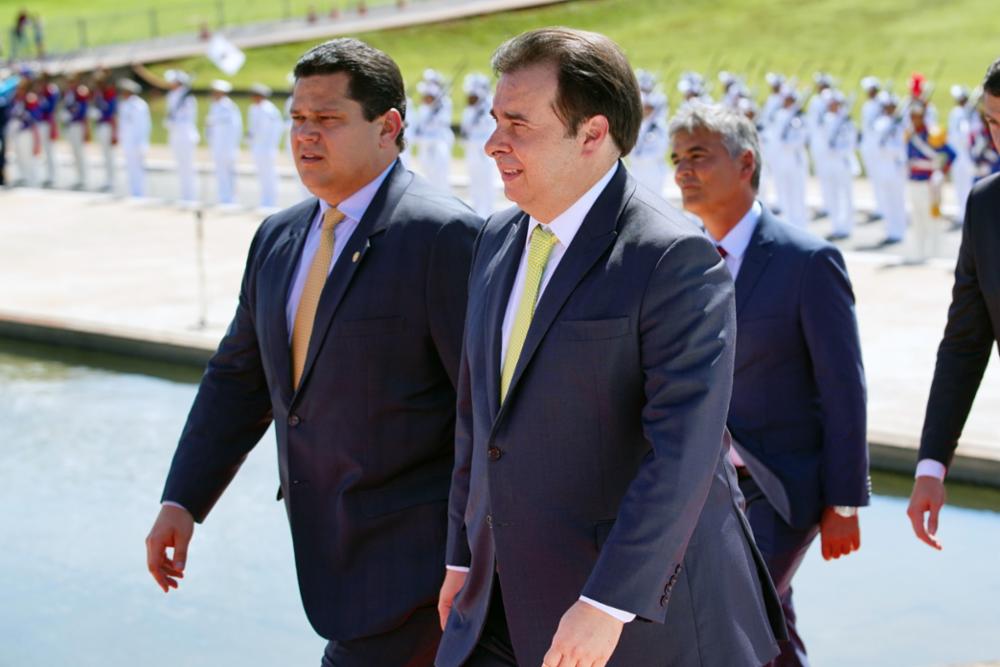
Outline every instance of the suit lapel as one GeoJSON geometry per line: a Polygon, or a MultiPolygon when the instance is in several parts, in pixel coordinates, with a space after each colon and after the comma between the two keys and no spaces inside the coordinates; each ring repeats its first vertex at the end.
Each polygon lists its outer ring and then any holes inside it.
{"type": "Polygon", "coordinates": [[[269,287],[268,298],[273,306],[264,310],[275,315],[267,318],[267,340],[271,341],[272,350],[277,346],[276,353],[272,355],[276,378],[281,378],[281,392],[287,404],[291,401],[292,394],[289,344],[290,336],[287,323],[286,311],[289,289],[296,273],[311,222],[315,219],[319,205],[318,201],[309,210],[309,214],[290,224],[284,237],[276,243],[267,260],[261,279],[269,287]]]}
{"type": "Polygon", "coordinates": [[[618,169],[586,216],[579,230],[563,256],[539,300],[508,390],[508,396],[513,394],[521,377],[543,339],[575,288],[597,261],[612,244],[617,236],[618,220],[627,201],[634,191],[635,184],[619,161],[618,169]]]}
{"type": "Polygon", "coordinates": [[[500,406],[499,394],[501,367],[500,362],[502,347],[502,326],[510,295],[525,246],[529,217],[521,212],[519,216],[511,223],[504,241],[485,272],[485,280],[488,291],[486,309],[485,335],[486,339],[488,394],[491,416],[495,418],[500,406]]]}
{"type": "Polygon", "coordinates": [[[766,208],[762,213],[746,251],[735,284],[737,317],[740,315],[754,288],[771,258],[773,251],[771,246],[773,239],[771,228],[773,221],[766,208]]]}
{"type": "Polygon", "coordinates": [[[396,205],[412,178],[398,160],[379,189],[351,237],[337,259],[323,289],[318,306],[302,376],[300,387],[305,386],[334,316],[354,277],[367,256],[377,244],[377,237],[385,231],[396,205]]]}

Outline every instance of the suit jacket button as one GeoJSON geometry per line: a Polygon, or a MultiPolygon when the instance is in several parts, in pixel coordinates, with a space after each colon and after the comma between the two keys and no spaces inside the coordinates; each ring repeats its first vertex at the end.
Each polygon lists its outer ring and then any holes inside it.
{"type": "Polygon", "coordinates": [[[666,606],[666,605],[669,600],[669,595],[662,595],[660,599],[660,606],[666,606]]]}
{"type": "Polygon", "coordinates": [[[293,414],[288,417],[287,422],[289,426],[295,427],[300,424],[300,419],[297,415],[293,414]]]}
{"type": "Polygon", "coordinates": [[[492,517],[491,515],[487,515],[486,517],[486,521],[487,525],[492,526],[492,517]]]}
{"type": "Polygon", "coordinates": [[[488,459],[491,461],[497,461],[502,457],[502,452],[499,448],[495,447],[490,447],[487,452],[488,459]]]}

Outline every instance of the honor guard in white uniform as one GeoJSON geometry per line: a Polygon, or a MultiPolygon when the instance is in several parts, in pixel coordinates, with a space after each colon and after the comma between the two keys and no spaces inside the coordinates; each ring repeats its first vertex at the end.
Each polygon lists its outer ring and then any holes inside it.
{"type": "Polygon", "coordinates": [[[492,101],[490,80],[485,74],[468,74],[464,81],[463,89],[466,95],[467,105],[463,112],[460,129],[465,152],[465,157],[469,182],[469,197],[471,206],[479,216],[485,218],[493,213],[498,192],[497,171],[494,162],[485,152],[485,143],[496,129],[496,123],[491,115],[492,101]]]}
{"type": "Polygon", "coordinates": [[[793,86],[786,84],[783,90],[783,107],[775,114],[775,121],[770,130],[769,140],[774,147],[773,172],[778,199],[783,218],[786,222],[805,229],[808,223],[808,214],[806,206],[805,191],[808,174],[808,162],[806,154],[807,133],[802,116],[798,93],[793,86]]]}
{"type": "Polygon", "coordinates": [[[828,199],[827,191],[830,185],[829,177],[824,171],[826,155],[827,138],[822,126],[829,104],[829,91],[833,84],[832,78],[827,73],[819,72],[814,75],[815,90],[809,102],[805,115],[805,122],[809,152],[812,161],[813,171],[819,181],[823,195],[824,207],[828,199]]]}
{"type": "Polygon", "coordinates": [[[643,108],[643,116],[636,143],[629,157],[632,175],[641,183],[658,195],[662,195],[664,184],[668,171],[666,159],[669,148],[668,119],[668,107],[666,95],[655,88],[641,93],[641,100],[643,108]]]}
{"type": "Polygon", "coordinates": [[[76,181],[71,187],[76,190],[86,189],[87,180],[87,166],[84,145],[89,138],[89,108],[91,92],[87,86],[81,83],[78,75],[73,74],[68,81],[62,97],[62,108],[59,115],[65,127],[65,134],[72,151],[76,173],[76,181]]]}
{"type": "Polygon", "coordinates": [[[100,148],[105,169],[105,183],[100,189],[105,192],[112,192],[115,184],[115,170],[114,147],[118,140],[118,93],[114,83],[108,77],[108,72],[101,70],[95,78],[91,113],[95,122],[95,137],[100,148]]]}
{"type": "Polygon", "coordinates": [[[260,207],[266,209],[277,207],[279,178],[276,164],[279,148],[285,128],[282,114],[270,100],[271,94],[270,87],[257,83],[250,86],[251,102],[247,114],[248,141],[257,172],[260,194],[260,207]]]}
{"type": "Polygon", "coordinates": [[[681,107],[688,103],[699,102],[705,104],[712,104],[712,99],[706,92],[704,79],[700,74],[691,71],[687,71],[682,73],[677,85],[678,90],[681,94],[682,100],[679,106],[681,107]]]}
{"type": "Polygon", "coordinates": [[[217,199],[219,204],[230,205],[235,203],[236,175],[236,165],[243,134],[243,125],[241,111],[228,95],[232,88],[231,83],[215,79],[210,86],[212,100],[206,120],[206,137],[213,159],[217,183],[217,199]]]}
{"type": "Polygon", "coordinates": [[[879,210],[882,211],[886,234],[880,245],[892,245],[902,242],[905,236],[907,227],[907,217],[905,199],[906,175],[906,150],[905,129],[906,123],[898,111],[899,100],[887,91],[881,91],[877,97],[881,112],[873,124],[873,138],[874,146],[869,176],[879,210]]]}
{"type": "Polygon", "coordinates": [[[180,202],[184,205],[196,205],[198,200],[198,187],[195,163],[195,149],[200,139],[197,127],[197,102],[191,90],[191,78],[187,73],[176,70],[168,70],[165,74],[166,79],[171,86],[171,90],[167,93],[165,101],[166,111],[164,123],[168,132],[168,140],[175,160],[180,186],[180,202]]]}
{"type": "MultiPolygon", "coordinates": [[[[871,180],[876,159],[875,154],[878,150],[876,135],[874,131],[874,124],[883,111],[878,99],[881,88],[881,83],[875,76],[866,76],[860,80],[860,86],[864,92],[866,98],[861,107],[860,120],[860,134],[859,151],[866,176],[871,180]]],[[[876,204],[873,219],[884,215],[879,202],[876,199],[876,204]]]]}
{"type": "Polygon", "coordinates": [[[117,85],[121,98],[119,113],[119,143],[124,161],[129,196],[140,199],[146,195],[145,158],[150,143],[151,119],[148,105],[140,95],[142,91],[141,85],[130,79],[120,79],[117,85]]]}
{"type": "Polygon", "coordinates": [[[779,73],[769,72],[765,75],[765,80],[770,91],[762,106],[757,119],[762,154],[761,175],[758,197],[773,210],[780,210],[777,199],[772,170],[772,164],[775,159],[771,128],[773,127],[777,113],[783,106],[784,101],[781,90],[785,82],[785,77],[779,73]]]}
{"type": "Polygon", "coordinates": [[[951,176],[957,204],[957,222],[963,222],[965,215],[965,206],[975,178],[975,167],[972,154],[974,116],[978,113],[969,100],[970,96],[968,89],[955,84],[950,91],[955,105],[949,113],[948,122],[948,143],[956,154],[951,169],[951,176]]]}
{"type": "Polygon", "coordinates": [[[832,91],[827,113],[824,119],[823,126],[826,136],[826,146],[828,167],[826,171],[830,180],[830,194],[831,198],[827,204],[828,215],[832,225],[832,233],[828,236],[828,240],[839,240],[848,238],[853,230],[855,213],[853,199],[853,187],[855,158],[854,153],[857,142],[857,131],[846,106],[846,99],[842,91],[832,91]]]}
{"type": "Polygon", "coordinates": [[[424,71],[424,77],[417,87],[422,102],[416,111],[413,127],[413,134],[417,150],[417,157],[424,176],[446,192],[450,190],[451,149],[454,143],[454,134],[451,128],[452,104],[446,90],[443,78],[434,70],[429,69],[424,71]]]}

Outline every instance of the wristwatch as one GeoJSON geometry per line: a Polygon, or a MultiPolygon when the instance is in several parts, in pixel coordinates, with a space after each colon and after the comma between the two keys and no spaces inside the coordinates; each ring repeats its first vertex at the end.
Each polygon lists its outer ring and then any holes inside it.
{"type": "Polygon", "coordinates": [[[839,516],[845,518],[850,518],[856,516],[858,512],[858,508],[851,506],[832,506],[832,510],[839,516]]]}

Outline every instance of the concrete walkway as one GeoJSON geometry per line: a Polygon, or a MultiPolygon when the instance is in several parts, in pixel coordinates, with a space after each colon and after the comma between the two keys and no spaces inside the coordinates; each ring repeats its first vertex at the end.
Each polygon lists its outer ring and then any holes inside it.
{"type": "MultiPolygon", "coordinates": [[[[244,208],[206,209],[199,225],[197,212],[154,200],[135,202],[101,194],[17,188],[0,193],[0,335],[115,351],[119,353],[203,365],[232,317],[249,242],[261,216],[244,208]]],[[[882,252],[859,252],[852,250],[880,237],[879,224],[860,225],[853,240],[843,245],[855,287],[869,393],[869,423],[874,465],[907,473],[912,471],[938,343],[946,318],[958,232],[943,233],[940,258],[921,265],[905,265],[899,256],[882,252]]],[[[1000,486],[1000,372],[994,359],[985,375],[950,477],[1000,486]]],[[[290,177],[283,185],[282,199],[295,201],[290,177]]],[[[826,233],[825,221],[812,223],[817,233],[826,233]]]]}

